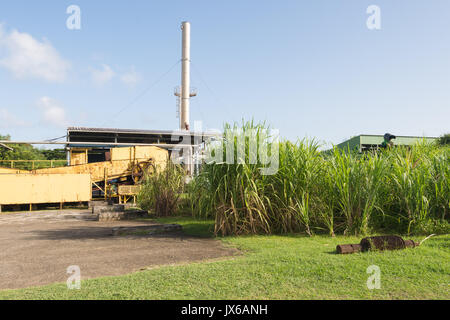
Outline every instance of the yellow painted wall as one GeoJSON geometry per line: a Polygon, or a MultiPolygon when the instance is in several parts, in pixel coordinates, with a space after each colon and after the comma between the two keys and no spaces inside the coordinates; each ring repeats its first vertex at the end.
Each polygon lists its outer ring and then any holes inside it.
{"type": "Polygon", "coordinates": [[[0,167],[0,174],[10,174],[21,173],[25,173],[29,172],[29,171],[17,169],[12,168],[8,168],[0,167]]]}
{"type": "Polygon", "coordinates": [[[111,158],[113,161],[118,160],[131,160],[136,159],[139,161],[147,160],[151,158],[155,161],[156,164],[165,164],[166,160],[168,157],[168,151],[164,149],[158,147],[150,146],[138,146],[134,147],[116,148],[111,149],[111,158]]]}
{"type": "Polygon", "coordinates": [[[89,174],[0,174],[0,204],[26,204],[49,203],[72,202],[83,202],[91,200],[91,178],[89,174]]]}
{"type": "Polygon", "coordinates": [[[86,164],[88,163],[88,159],[87,155],[88,149],[84,149],[74,148],[70,150],[70,164],[73,165],[77,165],[86,164]]]}

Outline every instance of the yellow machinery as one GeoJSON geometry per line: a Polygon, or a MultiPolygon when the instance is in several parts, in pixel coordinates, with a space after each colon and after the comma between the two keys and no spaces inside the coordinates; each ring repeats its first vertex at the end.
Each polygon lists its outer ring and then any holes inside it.
{"type": "Polygon", "coordinates": [[[134,146],[136,147],[112,148],[105,155],[107,161],[88,163],[89,149],[71,149],[70,166],[34,170],[30,171],[11,168],[0,168],[0,205],[31,204],[48,203],[85,202],[92,199],[92,187],[102,193],[105,198],[121,196],[119,190],[124,190],[123,201],[137,192],[137,188],[124,189],[119,187],[123,185],[135,185],[140,183],[145,175],[164,168],[169,155],[167,150],[153,146],[134,146]]]}
{"type": "Polygon", "coordinates": [[[90,174],[93,183],[103,182],[107,178],[108,180],[132,176],[135,183],[138,183],[142,179],[143,173],[148,167],[157,168],[155,167],[163,168],[168,158],[168,151],[159,147],[149,146],[135,146],[137,147],[119,148],[112,148],[107,155],[107,161],[91,163],[88,163],[88,149],[71,149],[71,159],[70,166],[66,167],[51,168],[35,170],[34,173],[66,173],[81,174],[86,173],[90,174]]]}
{"type": "Polygon", "coordinates": [[[119,203],[127,203],[129,199],[133,199],[133,203],[136,203],[136,196],[139,192],[141,187],[140,185],[120,185],[118,188],[118,193],[119,203]]]}

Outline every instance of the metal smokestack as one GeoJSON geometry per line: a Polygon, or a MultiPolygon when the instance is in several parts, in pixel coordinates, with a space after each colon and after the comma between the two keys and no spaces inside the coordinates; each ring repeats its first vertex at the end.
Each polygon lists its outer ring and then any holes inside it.
{"type": "Polygon", "coordinates": [[[180,130],[190,130],[190,99],[191,95],[190,82],[190,22],[182,22],[182,68],[181,91],[180,121],[180,130]]]}

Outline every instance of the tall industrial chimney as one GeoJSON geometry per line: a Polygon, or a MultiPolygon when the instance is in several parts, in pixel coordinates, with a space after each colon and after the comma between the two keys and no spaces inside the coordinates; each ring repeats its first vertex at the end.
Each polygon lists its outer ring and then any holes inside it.
{"type": "Polygon", "coordinates": [[[190,99],[191,95],[190,88],[190,22],[182,22],[182,72],[181,89],[180,124],[180,130],[190,130],[190,99]]]}

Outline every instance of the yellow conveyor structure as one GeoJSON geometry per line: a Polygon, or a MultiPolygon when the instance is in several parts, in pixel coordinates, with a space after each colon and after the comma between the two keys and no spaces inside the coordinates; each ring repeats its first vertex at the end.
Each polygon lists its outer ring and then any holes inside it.
{"type": "Polygon", "coordinates": [[[131,176],[135,180],[143,174],[142,170],[160,170],[164,168],[168,159],[169,155],[167,150],[153,146],[134,146],[136,147],[112,148],[106,154],[107,161],[88,163],[88,155],[89,149],[71,149],[70,166],[41,169],[31,171],[7,168],[0,168],[0,205],[32,204],[47,203],[82,202],[90,201],[92,197],[92,184],[96,185],[109,180],[122,178],[126,180],[131,176]]]}
{"type": "Polygon", "coordinates": [[[92,182],[100,182],[105,180],[105,171],[108,179],[113,179],[132,175],[132,170],[140,163],[151,162],[156,167],[160,168],[164,167],[168,158],[168,151],[164,149],[152,146],[135,146],[137,147],[117,148],[112,148],[109,155],[110,159],[107,161],[92,163],[88,163],[87,157],[88,149],[71,149],[71,165],[67,167],[60,167],[35,170],[35,174],[90,174],[92,182]]]}

